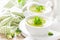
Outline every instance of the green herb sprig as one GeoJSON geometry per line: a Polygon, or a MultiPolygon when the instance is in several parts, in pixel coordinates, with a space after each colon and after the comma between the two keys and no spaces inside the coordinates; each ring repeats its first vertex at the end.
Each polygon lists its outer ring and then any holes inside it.
{"type": "Polygon", "coordinates": [[[45,10],[45,6],[41,5],[34,5],[32,6],[31,6],[30,10],[34,12],[42,12],[42,10],[45,10]]]}
{"type": "Polygon", "coordinates": [[[42,20],[39,18],[41,17],[35,16],[34,20],[34,24],[37,25],[38,25],[42,24],[42,20]]]}

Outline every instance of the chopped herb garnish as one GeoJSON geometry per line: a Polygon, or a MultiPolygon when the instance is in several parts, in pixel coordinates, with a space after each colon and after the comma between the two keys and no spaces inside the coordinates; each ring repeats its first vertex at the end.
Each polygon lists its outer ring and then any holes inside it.
{"type": "Polygon", "coordinates": [[[40,5],[39,8],[40,6],[40,10],[44,10],[46,8],[44,6],[40,5]]]}
{"type": "Polygon", "coordinates": [[[45,10],[45,7],[41,5],[34,5],[30,7],[30,10],[34,12],[42,12],[42,10],[45,10]]]}
{"type": "Polygon", "coordinates": [[[17,35],[21,33],[21,29],[20,31],[19,28],[17,28],[16,33],[17,35]]]}
{"type": "Polygon", "coordinates": [[[48,35],[51,36],[54,34],[52,32],[48,32],[48,35]]]}
{"type": "Polygon", "coordinates": [[[43,17],[35,16],[33,17],[28,19],[27,22],[29,25],[33,26],[42,27],[43,25],[43,23],[44,25],[46,21],[45,20],[43,17]]]}
{"type": "Polygon", "coordinates": [[[42,24],[42,20],[41,22],[40,18],[41,17],[35,16],[34,20],[34,24],[37,25],[38,25],[42,24]]]}

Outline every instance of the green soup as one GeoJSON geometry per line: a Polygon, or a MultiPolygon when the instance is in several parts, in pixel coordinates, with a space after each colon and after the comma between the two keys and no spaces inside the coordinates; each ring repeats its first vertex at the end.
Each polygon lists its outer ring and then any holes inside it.
{"type": "Polygon", "coordinates": [[[30,7],[30,11],[39,13],[43,11],[44,9],[45,11],[45,7],[41,5],[33,5],[30,7]]]}
{"type": "Polygon", "coordinates": [[[42,24],[46,24],[44,23],[46,22],[44,18],[36,16],[35,17],[29,18],[27,21],[28,24],[32,26],[40,27],[44,25],[42,24]]]}

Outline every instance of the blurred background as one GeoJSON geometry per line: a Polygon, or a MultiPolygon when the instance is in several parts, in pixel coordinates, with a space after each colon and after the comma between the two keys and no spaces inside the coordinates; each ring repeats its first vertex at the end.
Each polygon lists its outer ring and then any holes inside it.
{"type": "MultiPolygon", "coordinates": [[[[60,0],[55,1],[57,2],[57,7],[54,13],[56,17],[57,20],[57,22],[54,23],[51,27],[52,30],[59,31],[60,32],[60,0]]],[[[2,13],[1,13],[1,10],[3,10],[4,7],[6,4],[7,3],[12,0],[0,0],[0,16],[2,13]]],[[[11,6],[13,6],[15,3],[14,2],[15,2],[15,0],[12,1],[11,3],[13,4],[11,6]],[[12,2],[13,2],[13,3],[12,2]]]]}

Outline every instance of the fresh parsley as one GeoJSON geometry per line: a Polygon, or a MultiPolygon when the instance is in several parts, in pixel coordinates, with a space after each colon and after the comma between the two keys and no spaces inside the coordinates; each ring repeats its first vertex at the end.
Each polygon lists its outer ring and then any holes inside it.
{"type": "Polygon", "coordinates": [[[37,25],[38,25],[42,24],[42,20],[41,22],[40,18],[41,17],[35,16],[34,20],[34,24],[37,25]]]}

